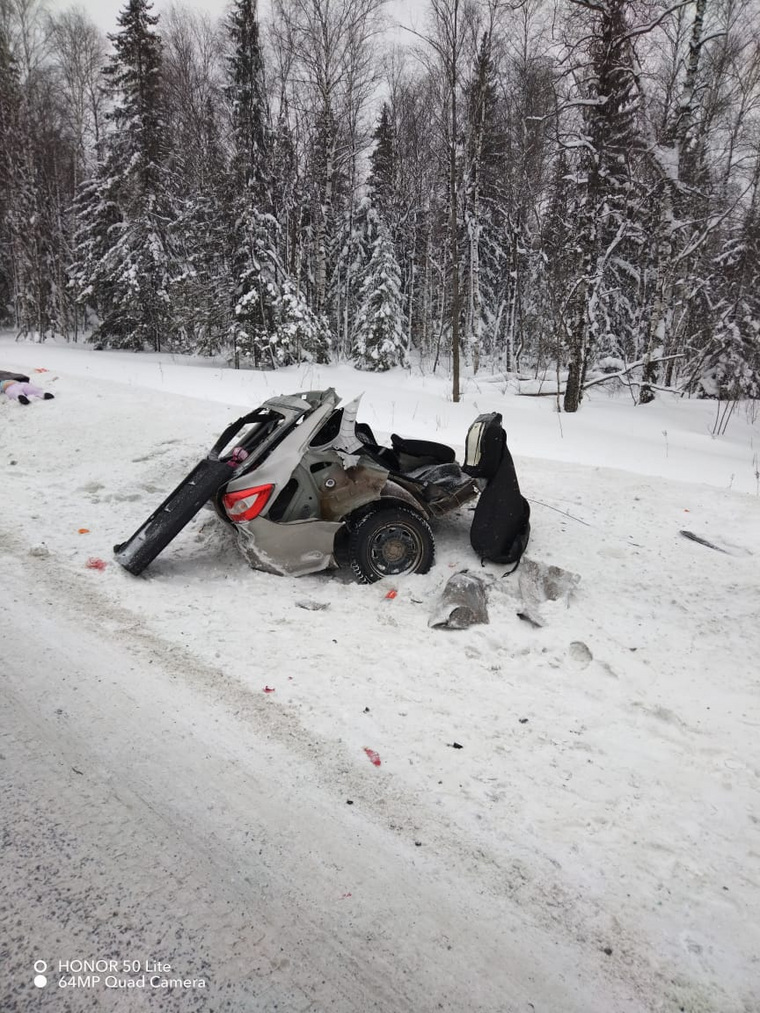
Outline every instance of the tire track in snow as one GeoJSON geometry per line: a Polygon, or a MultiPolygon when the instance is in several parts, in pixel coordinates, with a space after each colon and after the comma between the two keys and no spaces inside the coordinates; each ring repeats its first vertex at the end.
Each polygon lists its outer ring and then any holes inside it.
{"type": "MultiPolygon", "coordinates": [[[[125,671],[115,679],[91,663],[91,681],[72,690],[91,693],[97,680],[108,695],[119,694],[124,716],[142,701],[147,731],[133,749],[123,741],[117,750],[112,726],[108,754],[100,757],[107,785],[118,783],[114,760],[155,776],[160,757],[150,740],[150,698],[153,691],[164,723],[162,735],[178,735],[183,762],[193,767],[171,778],[171,799],[156,805],[132,783],[127,808],[162,827],[204,858],[212,882],[221,860],[247,852],[245,834],[255,833],[285,866],[322,884],[325,896],[341,894],[332,880],[376,890],[384,877],[404,883],[407,896],[419,898],[419,914],[413,918],[403,903],[404,919],[425,924],[423,955],[434,966],[453,937],[470,953],[467,971],[445,950],[459,982],[442,988],[442,998],[474,981],[474,945],[487,963],[494,948],[494,934],[477,926],[489,916],[502,924],[498,943],[519,954],[508,965],[519,982],[517,969],[535,964],[564,1010],[594,1010],[589,994],[598,994],[605,1013],[622,977],[626,993],[658,993],[656,975],[635,952],[635,944],[621,940],[626,965],[597,956],[602,946],[594,943],[594,913],[561,887],[558,877],[531,881],[519,862],[507,869],[425,805],[424,800],[404,792],[391,779],[361,772],[335,743],[320,740],[301,725],[296,715],[248,689],[245,685],[145,629],[131,611],[112,603],[81,574],[54,568],[54,561],[29,558],[23,561],[28,602],[46,600],[56,623],[59,604],[65,600],[88,644],[107,633],[123,664],[128,657],[129,679],[142,674],[125,695],[125,671]],[[257,804],[266,803],[269,829],[246,830],[236,792],[258,766],[257,804]],[[297,812],[296,822],[319,828],[315,848],[301,845],[296,858],[286,855],[294,821],[286,810],[297,812]],[[573,951],[561,992],[541,953],[557,952],[558,944],[573,951]],[[324,819],[337,824],[340,842],[323,849],[324,819]],[[344,802],[346,795],[362,800],[347,817],[344,802]],[[414,837],[425,837],[425,853],[413,850],[414,837]],[[206,727],[184,717],[205,714],[206,727]],[[357,864],[356,850],[371,845],[357,864]],[[366,853],[378,848],[377,862],[366,853]],[[315,783],[320,797],[315,807],[315,783]]],[[[381,967],[362,1007],[347,1005],[346,1009],[422,1010],[431,982],[420,991],[414,974],[423,959],[412,960],[406,972],[406,991],[386,996],[388,969],[400,961],[397,945],[366,907],[356,920],[372,953],[369,966],[381,967]]],[[[286,894],[286,908],[279,908],[275,922],[292,922],[294,911],[319,940],[317,950],[333,953],[327,964],[349,957],[360,980],[367,974],[363,950],[331,926],[326,936],[307,899],[297,897],[270,865],[266,867],[273,884],[265,892],[286,894]]],[[[398,922],[397,902],[381,889],[376,903],[391,925],[398,922]]],[[[506,1013],[524,1008],[473,1000],[470,988],[467,1009],[506,1013]]],[[[19,562],[26,548],[7,533],[0,543],[19,562]]],[[[617,1009],[646,1009],[646,1000],[628,997],[617,1009]]],[[[171,750],[164,757],[168,769],[177,764],[171,750]]],[[[291,932],[276,924],[292,946],[291,932]]],[[[312,956],[314,967],[324,958],[312,956]]]]}

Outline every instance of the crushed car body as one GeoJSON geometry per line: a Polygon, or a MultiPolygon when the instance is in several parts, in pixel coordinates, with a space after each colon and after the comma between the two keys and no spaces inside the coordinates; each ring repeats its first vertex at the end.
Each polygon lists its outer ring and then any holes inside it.
{"type": "MultiPolygon", "coordinates": [[[[359,582],[368,583],[405,573],[427,573],[435,558],[433,524],[436,519],[481,496],[474,516],[479,531],[492,523],[506,532],[514,556],[512,527],[520,526],[520,538],[527,544],[529,508],[519,491],[499,414],[478,417],[467,436],[468,460],[460,467],[450,446],[392,435],[390,448],[379,444],[367,423],[356,422],[360,398],[343,405],[333,388],[271,398],[226,428],[209,452],[128,540],[114,547],[116,559],[128,572],[138,575],[154,560],[206,503],[211,502],[222,521],[234,529],[242,553],[253,567],[273,573],[298,576],[348,564],[359,582]],[[485,493],[490,488],[494,521],[476,517],[485,493]],[[498,482],[506,467],[508,481],[498,482]]],[[[493,544],[505,542],[497,537],[480,558],[493,558],[493,544]]]]}

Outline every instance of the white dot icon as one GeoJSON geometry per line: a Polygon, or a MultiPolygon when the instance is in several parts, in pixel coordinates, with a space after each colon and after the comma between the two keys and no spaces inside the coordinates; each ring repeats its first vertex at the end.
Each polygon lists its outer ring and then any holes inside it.
{"type": "Polygon", "coordinates": [[[35,976],[34,981],[34,985],[39,988],[45,987],[47,983],[47,979],[45,975],[40,974],[35,976]]]}
{"type": "Polygon", "coordinates": [[[40,959],[34,962],[34,971],[39,974],[45,972],[47,969],[47,965],[46,961],[40,959]]]}

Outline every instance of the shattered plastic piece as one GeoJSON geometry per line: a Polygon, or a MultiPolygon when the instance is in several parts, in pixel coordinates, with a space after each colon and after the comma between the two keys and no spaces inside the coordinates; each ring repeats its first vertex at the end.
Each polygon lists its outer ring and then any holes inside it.
{"type": "Polygon", "coordinates": [[[84,528],[79,528],[78,531],[79,534],[83,534],[90,533],[90,529],[86,528],[82,527],[84,528]]]}
{"type": "Polygon", "coordinates": [[[325,609],[329,608],[329,602],[319,602],[309,599],[302,599],[295,602],[296,606],[303,609],[313,611],[325,610],[325,609]]]}
{"type": "Polygon", "coordinates": [[[267,686],[265,686],[263,692],[266,693],[271,693],[275,692],[275,688],[267,686]]]}
{"type": "Polygon", "coordinates": [[[39,367],[34,369],[34,372],[38,373],[42,373],[49,372],[49,369],[43,367],[39,367]]]}
{"type": "Polygon", "coordinates": [[[386,599],[392,599],[396,598],[398,593],[396,589],[391,589],[385,596],[386,599]]]}
{"type": "Polygon", "coordinates": [[[89,557],[85,565],[89,569],[103,571],[108,565],[106,561],[98,557],[89,557]]]}
{"type": "Polygon", "coordinates": [[[680,530],[679,533],[684,537],[716,551],[727,554],[727,550],[712,542],[695,534],[694,532],[686,530],[680,530]]]}
{"type": "Polygon", "coordinates": [[[348,455],[352,455],[363,447],[362,441],[356,436],[356,419],[362,394],[344,406],[338,436],[333,440],[332,445],[337,451],[343,451],[348,455]]]}
{"type": "Polygon", "coordinates": [[[544,621],[540,613],[540,607],[544,602],[563,600],[567,606],[581,579],[580,575],[553,565],[547,565],[523,556],[518,573],[518,585],[523,607],[517,615],[536,626],[544,626],[544,621]]]}
{"type": "Polygon", "coordinates": [[[489,623],[485,583],[480,578],[465,571],[452,575],[445,586],[440,600],[428,623],[431,628],[464,629],[472,625],[489,623]]]}
{"type": "Polygon", "coordinates": [[[374,765],[378,767],[381,766],[381,759],[379,755],[375,750],[365,747],[364,751],[372,763],[374,765]]]}

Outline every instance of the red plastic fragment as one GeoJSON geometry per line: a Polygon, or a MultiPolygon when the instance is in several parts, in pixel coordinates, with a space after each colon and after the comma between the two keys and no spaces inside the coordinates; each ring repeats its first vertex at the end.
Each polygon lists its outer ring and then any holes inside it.
{"type": "Polygon", "coordinates": [[[271,693],[275,692],[275,688],[267,686],[264,687],[264,693],[271,693]]]}
{"type": "Polygon", "coordinates": [[[42,373],[49,372],[49,369],[42,367],[36,367],[38,368],[34,368],[34,372],[38,373],[42,373]]]}
{"type": "Polygon", "coordinates": [[[393,599],[397,597],[397,590],[393,589],[391,589],[385,596],[386,599],[393,599]]]}
{"type": "Polygon", "coordinates": [[[102,571],[108,566],[107,562],[98,557],[89,557],[85,565],[87,569],[92,569],[102,571]]]}
{"type": "Polygon", "coordinates": [[[78,531],[79,534],[83,534],[90,533],[90,529],[85,528],[83,527],[84,528],[79,528],[78,531]]]}
{"type": "Polygon", "coordinates": [[[364,751],[372,763],[374,765],[378,767],[381,765],[381,759],[379,755],[375,750],[365,747],[364,751]]]}

